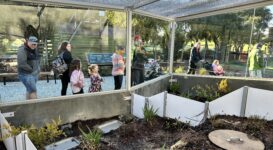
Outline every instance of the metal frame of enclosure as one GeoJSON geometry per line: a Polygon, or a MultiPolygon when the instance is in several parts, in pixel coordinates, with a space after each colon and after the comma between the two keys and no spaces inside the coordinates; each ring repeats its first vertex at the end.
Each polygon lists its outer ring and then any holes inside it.
{"type": "MultiPolygon", "coordinates": [[[[131,55],[127,55],[131,53],[132,19],[132,15],[133,13],[166,21],[170,22],[171,31],[169,51],[169,73],[172,74],[173,66],[174,45],[175,35],[175,29],[177,21],[182,21],[191,19],[204,17],[238,11],[264,6],[268,5],[273,4],[273,0],[10,0],[11,3],[19,3],[31,5],[44,5],[48,6],[69,7],[73,7],[91,9],[107,9],[113,10],[126,11],[127,15],[127,37],[126,35],[127,40],[126,53],[127,53],[126,64],[126,81],[131,81],[131,55]]],[[[130,82],[126,82],[126,90],[130,91],[131,87],[130,82]]]]}

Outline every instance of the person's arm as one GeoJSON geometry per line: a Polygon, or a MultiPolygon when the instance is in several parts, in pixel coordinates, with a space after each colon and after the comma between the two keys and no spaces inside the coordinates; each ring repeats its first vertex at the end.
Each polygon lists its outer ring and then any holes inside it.
{"type": "Polygon", "coordinates": [[[33,68],[28,64],[27,63],[27,56],[26,52],[23,51],[25,50],[20,50],[19,48],[17,55],[17,60],[18,68],[19,68],[27,72],[31,73],[33,70],[33,68]]]}
{"type": "Polygon", "coordinates": [[[76,72],[77,71],[73,71],[70,78],[70,82],[72,86],[77,86],[78,88],[78,84],[79,78],[76,72]]]}

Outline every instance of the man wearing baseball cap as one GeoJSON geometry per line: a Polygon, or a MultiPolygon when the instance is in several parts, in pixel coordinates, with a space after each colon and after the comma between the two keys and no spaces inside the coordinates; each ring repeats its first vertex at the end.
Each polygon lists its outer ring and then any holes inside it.
{"type": "Polygon", "coordinates": [[[37,49],[38,41],[37,37],[31,35],[27,39],[26,37],[26,42],[20,47],[19,48],[17,53],[18,71],[19,80],[23,83],[26,88],[27,93],[26,94],[26,99],[37,99],[37,92],[36,85],[40,71],[40,57],[37,49]]]}

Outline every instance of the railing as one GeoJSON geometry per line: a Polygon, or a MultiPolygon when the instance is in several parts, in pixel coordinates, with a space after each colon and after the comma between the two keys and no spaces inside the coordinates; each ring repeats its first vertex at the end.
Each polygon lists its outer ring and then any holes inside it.
{"type": "MultiPolygon", "coordinates": [[[[3,83],[5,86],[7,81],[6,80],[7,77],[13,77],[18,76],[18,73],[0,73],[0,78],[3,78],[3,83]]],[[[53,77],[55,81],[55,85],[56,83],[56,77],[53,73],[49,72],[42,72],[38,75],[42,76],[46,76],[47,82],[48,84],[49,82],[49,76],[53,76],[53,77]]]]}

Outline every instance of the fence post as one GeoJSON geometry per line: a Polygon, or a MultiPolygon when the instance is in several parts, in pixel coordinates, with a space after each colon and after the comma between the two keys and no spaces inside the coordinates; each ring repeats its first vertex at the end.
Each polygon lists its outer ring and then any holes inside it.
{"type": "Polygon", "coordinates": [[[246,106],[247,102],[248,88],[249,87],[245,86],[243,88],[243,93],[241,106],[240,117],[245,117],[246,106]]]}
{"type": "Polygon", "coordinates": [[[203,110],[204,115],[202,120],[201,120],[199,124],[201,124],[205,122],[208,117],[209,109],[209,103],[207,100],[205,103],[204,112],[203,110]]]}
{"type": "Polygon", "coordinates": [[[27,133],[26,129],[25,131],[23,131],[21,132],[22,136],[22,144],[23,150],[27,150],[26,145],[26,138],[25,137],[27,133]]]}
{"type": "Polygon", "coordinates": [[[167,91],[164,91],[164,95],[163,104],[163,117],[166,117],[166,112],[167,98],[167,91]]]}
{"type": "Polygon", "coordinates": [[[131,95],[131,113],[133,116],[133,112],[134,102],[134,92],[132,92],[131,95]]]}
{"type": "Polygon", "coordinates": [[[149,103],[149,98],[147,97],[145,97],[145,105],[146,107],[149,103]]]}

